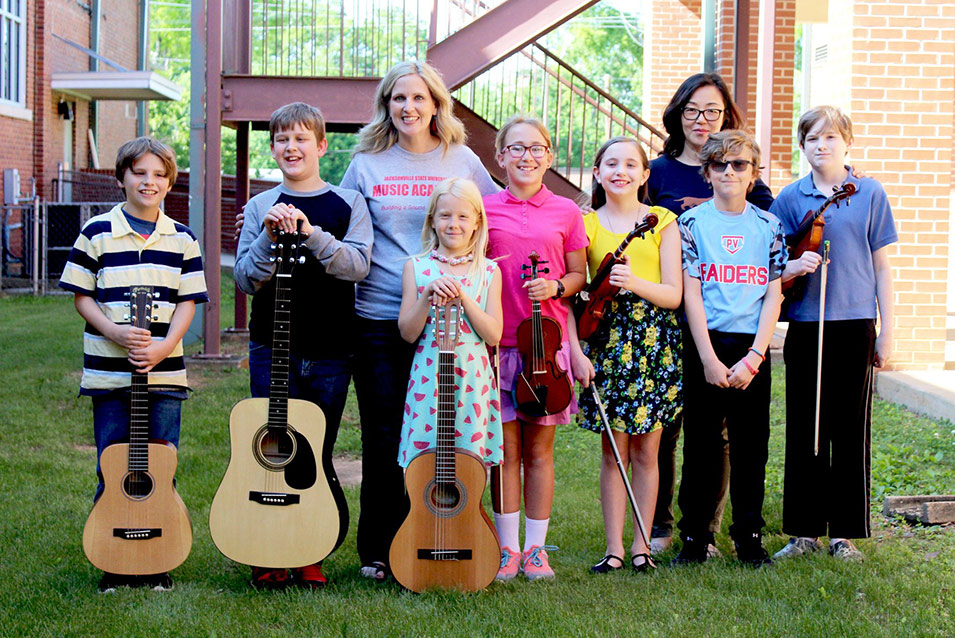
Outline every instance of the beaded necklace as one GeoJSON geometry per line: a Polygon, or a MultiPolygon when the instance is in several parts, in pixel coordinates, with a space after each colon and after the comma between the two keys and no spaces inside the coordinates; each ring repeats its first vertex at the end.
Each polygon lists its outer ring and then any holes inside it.
{"type": "Polygon", "coordinates": [[[455,257],[449,257],[440,253],[435,249],[431,251],[430,256],[434,260],[454,266],[467,263],[473,261],[473,253],[469,253],[466,255],[455,257]]]}

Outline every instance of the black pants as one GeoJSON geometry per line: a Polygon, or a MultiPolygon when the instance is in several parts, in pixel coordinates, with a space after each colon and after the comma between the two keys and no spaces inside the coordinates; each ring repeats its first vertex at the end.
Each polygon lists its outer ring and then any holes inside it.
{"type": "MultiPolygon", "coordinates": [[[[651,535],[655,538],[672,536],[674,524],[673,500],[676,486],[676,456],[684,415],[680,414],[674,426],[664,429],[661,438],[658,453],[659,486],[651,535]]],[[[709,531],[714,534],[720,531],[722,516],[727,497],[729,484],[729,447],[725,425],[721,433],[723,442],[722,451],[722,469],[720,481],[719,503],[715,514],[708,527],[709,531]]],[[[687,325],[681,321],[684,345],[693,341],[692,335],[687,325]]]]}
{"type": "Polygon", "coordinates": [[[783,523],[783,531],[791,536],[850,538],[870,537],[870,447],[875,321],[871,320],[825,321],[820,416],[819,455],[813,455],[814,436],[818,333],[818,322],[790,322],[785,345],[787,411],[783,523]]]}
{"type": "Polygon", "coordinates": [[[361,421],[362,455],[362,476],[357,544],[362,566],[377,560],[388,564],[391,541],[410,510],[410,502],[405,492],[403,470],[398,464],[398,452],[402,423],[402,414],[415,347],[401,338],[396,321],[359,319],[358,323],[354,377],[361,421]]]}
{"type": "MultiPolygon", "coordinates": [[[[733,509],[733,522],[730,527],[730,535],[735,539],[741,539],[762,531],[765,522],[762,516],[765,470],[768,454],[771,367],[769,358],[763,362],[747,389],[723,388],[707,383],[695,343],[691,339],[685,342],[684,377],[684,454],[679,502],[683,515],[678,525],[683,539],[691,538],[712,543],[713,534],[709,526],[719,508],[724,444],[722,433],[724,421],[729,440],[730,474],[730,497],[733,509]]],[[[710,339],[717,356],[728,368],[745,356],[755,335],[709,331],[710,339]]]]}

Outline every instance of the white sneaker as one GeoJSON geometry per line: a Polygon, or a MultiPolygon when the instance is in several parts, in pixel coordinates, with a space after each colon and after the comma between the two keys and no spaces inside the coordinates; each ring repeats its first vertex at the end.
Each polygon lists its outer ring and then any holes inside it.
{"type": "Polygon", "coordinates": [[[722,554],[718,548],[713,544],[711,543],[707,545],[707,555],[708,559],[718,558],[722,557],[722,554]]]}
{"type": "Polygon", "coordinates": [[[817,539],[806,537],[791,537],[787,544],[781,549],[773,555],[773,559],[777,560],[797,557],[806,554],[813,553],[821,549],[822,545],[817,539]]]}
{"type": "Polygon", "coordinates": [[[654,556],[658,555],[668,550],[671,546],[673,542],[673,536],[665,536],[663,537],[652,537],[650,543],[650,554],[654,556]]]}
{"type": "Polygon", "coordinates": [[[861,562],[863,559],[863,555],[854,545],[851,541],[846,539],[830,544],[829,553],[835,558],[848,562],[861,562]]]}

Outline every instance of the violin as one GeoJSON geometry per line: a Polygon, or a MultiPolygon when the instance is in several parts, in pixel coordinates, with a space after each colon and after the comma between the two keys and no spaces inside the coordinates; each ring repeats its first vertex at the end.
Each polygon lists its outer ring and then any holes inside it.
{"type": "Polygon", "coordinates": [[[642,239],[647,231],[653,232],[659,218],[652,212],[646,215],[642,221],[638,222],[614,252],[606,254],[591,281],[575,298],[573,308],[578,328],[578,337],[583,340],[589,339],[599,329],[601,322],[609,312],[611,301],[619,291],[619,287],[609,284],[609,277],[613,266],[622,262],[623,253],[634,239],[638,237],[642,239]]]}
{"type": "MultiPolygon", "coordinates": [[[[786,238],[786,242],[790,249],[789,259],[798,259],[805,252],[818,252],[823,240],[825,225],[824,213],[833,203],[838,208],[841,201],[850,197],[856,192],[857,188],[854,184],[848,182],[840,187],[834,186],[832,195],[826,199],[818,210],[807,212],[797,229],[794,233],[786,238]]],[[[798,277],[782,283],[783,292],[786,296],[798,298],[804,293],[807,281],[805,277],[798,277]]]]}
{"type": "MultiPolygon", "coordinates": [[[[517,330],[518,350],[523,360],[523,369],[518,377],[514,391],[514,402],[518,411],[530,416],[539,417],[559,413],[569,405],[572,395],[572,387],[566,372],[556,361],[556,353],[562,342],[562,328],[556,320],[541,315],[541,305],[539,301],[532,301],[532,315],[520,323],[517,330]]],[[[529,256],[530,264],[521,265],[522,271],[530,270],[530,274],[523,272],[520,279],[537,279],[540,273],[549,273],[549,268],[539,269],[539,265],[547,262],[541,260],[535,250],[529,256]]]]}

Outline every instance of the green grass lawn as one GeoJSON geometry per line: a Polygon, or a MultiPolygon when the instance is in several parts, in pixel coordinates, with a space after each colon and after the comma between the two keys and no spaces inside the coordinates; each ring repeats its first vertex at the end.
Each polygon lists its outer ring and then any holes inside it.
{"type": "MultiPolygon", "coordinates": [[[[873,432],[873,538],[859,543],[867,561],[845,565],[820,554],[757,571],[742,568],[727,557],[696,568],[662,568],[647,576],[625,571],[603,576],[590,576],[587,568],[602,556],[604,545],[598,490],[599,444],[597,436],[568,425],[559,429],[556,448],[556,496],[549,540],[561,548],[550,555],[558,578],[552,582],[494,584],[485,592],[469,595],[441,592],[412,595],[393,583],[377,585],[359,577],[354,534],[358,511],[358,488],[347,489],[352,519],[348,540],[325,563],[332,584],[323,591],[256,592],[247,587],[248,569],[220,556],[208,533],[208,508],[228,461],[228,413],[234,402],[248,395],[247,371],[189,372],[196,393],[184,406],[178,488],[191,512],[195,540],[189,559],[174,573],[176,588],[169,592],[121,590],[109,596],[95,593],[99,574],[82,554],[81,536],[95,482],[90,400],[78,396],[82,323],[68,297],[0,297],[0,601],[0,636],[312,635],[707,636],[955,636],[955,527],[911,527],[880,515],[882,495],[955,492],[955,425],[917,416],[891,404],[876,401],[873,432]]],[[[772,553],[785,543],[781,530],[784,422],[782,376],[778,368],[774,377],[773,429],[766,487],[766,546],[772,553]]],[[[357,412],[353,399],[348,407],[336,451],[353,455],[361,453],[357,412]]],[[[723,533],[718,547],[729,556],[733,545],[723,533]]],[[[223,304],[223,316],[231,317],[231,308],[223,304]]]]}

